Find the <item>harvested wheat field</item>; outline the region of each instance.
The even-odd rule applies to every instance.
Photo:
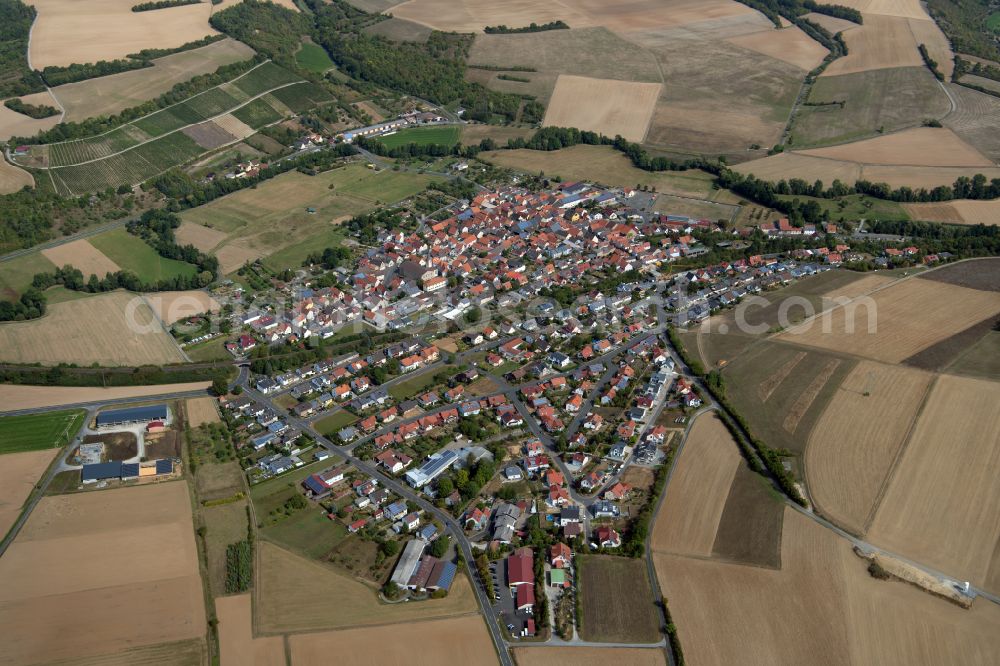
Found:
[[[790,27],[779,30],[768,30],[735,37],[726,40],[733,44],[777,59],[800,68],[806,71],[810,71],[819,65],[828,54],[828,50],[820,44],[812,39],[797,27]]]
[[[543,121],[543,125],[561,127],[571,127],[598,132],[608,136],[620,135],[632,141],[642,141],[645,136],[662,84],[632,82],[567,75],[559,75]]]
[[[798,151],[802,155],[876,165],[895,165],[965,167],[992,167],[993,163],[949,129],[921,127],[852,143],[823,148]]]
[[[907,584],[873,579],[866,571],[867,563],[852,553],[850,543],[790,508],[785,509],[780,571],[683,556],[653,553],[655,565],[688,661],[701,664],[809,664],[813,666],[866,666],[870,664],[991,664],[1000,649],[1000,607],[980,599],[967,611]]]
[[[0,324],[0,360],[21,363],[37,363],[53,365],[63,362],[84,365],[95,363],[107,366],[175,363],[186,360],[169,334],[165,331],[141,296],[123,290],[50,305],[45,316],[35,320]]]
[[[862,12],[890,16],[929,19],[921,4],[920,0],[842,0],[836,3],[823,0],[819,4],[838,4],[856,9]]]
[[[821,298],[839,301],[846,299],[851,300],[886,287],[895,282],[897,278],[875,273],[869,273],[842,285],[838,285],[823,293]],[[826,305],[822,301],[820,305]]]
[[[210,385],[210,381],[185,383],[107,388],[89,387],[29,386],[24,385],[0,384],[0,404],[4,410],[12,411],[45,407],[95,402],[107,402],[127,398],[153,396],[202,390],[206,390]]]
[[[102,279],[107,273],[113,273],[119,271],[120,267],[113,261],[94,247],[85,239],[80,239],[42,250],[41,253],[56,266],[60,267],[70,264],[81,271],[84,276],[95,275]]]
[[[296,634],[289,637],[291,664],[316,664],[329,662],[330,654],[336,654],[338,663],[353,664],[368,663],[391,666],[439,666],[446,663],[473,666],[491,666],[498,663],[495,650],[482,618],[477,614],[449,619],[411,622],[378,627],[362,628],[307,634]]]
[[[171,89],[176,84],[198,75],[214,72],[218,67],[250,58],[255,54],[251,48],[238,41],[227,38],[200,48],[173,54],[152,60],[153,67],[130,71],[57,86],[51,90],[66,110],[65,120],[77,122],[93,116],[116,114],[122,110],[155,98]]]
[[[834,309],[822,315],[809,319],[779,335],[778,339],[786,342],[853,354],[888,363],[898,363],[924,349],[1000,312],[1000,294],[940,283],[927,286],[928,280],[908,279]]]
[[[255,249],[248,247],[242,241],[236,241],[228,243],[215,253],[220,265],[220,272],[223,274],[228,274],[237,270],[246,263],[254,261],[263,257],[264,253],[260,250]]]
[[[0,194],[7,194],[15,192],[27,186],[30,187],[34,185],[34,180],[31,174],[27,171],[8,163],[4,157],[0,155]],[[0,120],[0,125],[2,125],[2,120]]]
[[[267,633],[332,629],[455,616],[476,612],[478,608],[470,583],[464,575],[457,576],[448,596],[443,599],[412,603],[389,605],[378,602],[377,590],[328,565],[292,553],[266,541],[261,541],[259,548],[259,578],[256,582],[258,594],[255,610],[258,629]]]
[[[695,555],[707,557],[711,555],[719,522],[721,518],[731,484],[741,460],[738,448],[724,424],[711,413],[699,417],[689,433],[652,533],[651,548],[657,551]]]
[[[252,610],[250,593],[234,596],[215,598],[215,606],[219,623],[218,627],[221,658],[221,666],[285,666],[284,638],[280,636],[254,638],[252,634]]]
[[[219,422],[219,415],[216,406],[216,400],[212,397],[207,396],[199,398],[190,398],[185,401],[186,414],[188,423],[191,427],[196,427],[205,424]]]
[[[950,43],[936,22],[927,18],[922,20],[914,19],[909,19],[909,26],[917,45],[923,44],[927,47],[930,57],[936,61],[938,69],[943,74],[946,81],[950,81],[954,71],[954,55]]]
[[[222,306],[207,292],[199,290],[156,292],[145,295],[146,302],[160,320],[169,325],[191,316],[211,312],[218,312]]]
[[[832,62],[821,76],[834,76],[878,69],[900,67],[920,67],[924,64],[906,18],[864,14],[864,24],[843,32],[843,36],[848,48],[848,54]]]
[[[3,663],[34,663],[66,659],[79,660],[115,651],[204,637],[206,621],[188,487],[185,482],[171,482],[43,498],[0,562],[0,578],[6,582],[0,591],[0,616],[6,636],[0,648]]]
[[[918,370],[863,361],[846,377],[812,431],[805,453],[805,474],[807,489],[818,511],[837,524],[856,534],[864,533],[895,461],[910,433],[914,420],[931,384],[932,375]]]
[[[224,232],[210,228],[200,224],[184,221],[176,230],[175,235],[179,244],[191,244],[203,252],[209,252],[227,239],[228,235]]]
[[[555,151],[538,151],[525,149],[480,153],[480,158],[499,166],[504,166],[536,174],[542,170],[548,175],[559,175],[565,180],[585,180],[610,186],[633,187],[637,185],[655,187],[658,192],[684,195],[699,198],[707,197],[711,191],[711,177],[703,171],[671,172],[648,172],[637,168],[621,153],[606,146],[580,145]]]
[[[146,48],[173,48],[217,32],[207,24],[213,7],[210,3],[202,3],[144,12],[132,12],[133,0],[91,0],[87,2],[77,2],[73,0],[34,0],[33,4],[39,13],[32,29],[28,59],[36,70],[52,65],[64,66],[73,63],[85,63],[117,59]]]
[[[0,459],[0,510],[0,535],[5,535],[17,519],[26,500],[46,469],[61,449],[45,449],[6,454]]]
[[[969,580],[993,592],[1000,592],[1000,564],[997,560],[996,545],[1000,536],[1000,450],[1000,383],[942,374],[936,383],[875,515],[867,537],[874,543],[916,561],[938,569],[959,580]]]
[[[852,184],[861,177],[861,166],[853,162],[839,161],[816,157],[812,157],[798,153],[786,152],[736,165],[732,168],[742,174],[751,174],[760,179],[771,181],[793,178],[801,178],[808,181],[819,179],[828,182],[838,179],[845,183]]]
[[[955,224],[976,224],[995,225],[1000,224],[1000,200],[981,201],[977,200],[957,200],[945,203],[921,203],[901,204],[908,215],[915,220]]]
[[[932,189],[938,186],[952,186],[957,178],[964,176],[970,178],[977,174],[982,174],[989,180],[1000,177],[1000,168],[994,167],[985,168],[955,167],[893,166],[869,165],[863,165],[861,169],[861,178],[873,182],[884,182],[894,188],[906,186],[916,189],[921,188]]]
[[[663,649],[578,647],[525,647],[512,649],[515,662],[518,666],[606,666],[610,664],[621,664],[631,666],[667,666]]]
[[[59,123],[59,115],[41,119],[36,119],[14,111],[0,103],[0,141],[5,141],[14,136],[28,137],[51,128]],[[48,93],[40,93],[21,97],[29,103],[41,103],[58,108],[54,101]],[[44,95],[45,97],[35,102],[28,101]]]

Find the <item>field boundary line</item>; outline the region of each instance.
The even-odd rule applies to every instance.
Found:
[[[862,536],[866,536],[872,525],[887,491],[896,474],[900,463],[912,440],[919,422],[931,395],[940,378],[940,374],[936,373],[933,378],[928,384],[924,394],[904,437],[897,453],[893,460],[866,519],[862,525],[863,529]]]
[[[148,299],[148,293],[159,293],[157,292],[143,292],[140,295],[143,302],[149,309],[155,319],[159,324],[164,333],[168,336],[187,363],[193,362],[180,345],[176,338],[171,334],[169,329],[156,310],[151,304]]]

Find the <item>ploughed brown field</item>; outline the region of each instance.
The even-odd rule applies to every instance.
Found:
[[[16,664],[95,658],[115,660],[128,651],[164,644],[199,641],[203,653],[207,624],[187,483],[177,481],[48,497],[43,498],[0,562],[0,620],[5,628],[5,639],[0,645],[0,661]]]

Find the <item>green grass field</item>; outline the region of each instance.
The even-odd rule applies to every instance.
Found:
[[[862,195],[852,195],[834,199],[815,198],[806,196],[779,195],[779,199],[788,201],[797,199],[804,203],[810,201],[816,201],[823,210],[828,212],[831,221],[854,220],[863,219],[874,220],[910,220],[909,216],[899,203],[891,201],[882,200]]]
[[[0,298],[7,300],[14,300],[19,298],[20,294],[30,286],[33,278],[36,273],[55,270],[55,266],[39,252],[36,252],[5,261],[0,262]]]
[[[358,418],[349,412],[342,410],[323,418],[315,422],[315,426],[318,431],[325,436],[330,437],[335,437],[338,431],[347,426],[358,421]]]
[[[1000,12],[994,12],[987,17],[985,24],[988,30],[995,32],[1000,33]]]
[[[258,129],[267,125],[281,120],[282,116],[261,97],[250,102],[244,106],[234,111],[232,115],[254,129]]]
[[[460,126],[452,125],[428,127],[413,128],[402,130],[378,140],[389,149],[411,144],[424,145],[443,145],[452,146],[458,142],[460,134]]]
[[[267,516],[274,510],[279,508],[296,492],[301,481],[311,474],[318,472],[334,464],[329,460],[309,464],[281,476],[251,486],[250,494],[259,522],[267,523]]]
[[[311,558],[323,558],[333,550],[348,534],[346,529],[340,521],[330,520],[322,509],[312,505],[262,530],[263,537]]]
[[[139,238],[129,233],[124,229],[114,229],[90,238],[91,243],[124,270],[128,270],[136,274],[141,280],[151,282],[183,275],[194,275],[197,269],[194,265],[162,257],[151,247]]]
[[[87,413],[83,410],[68,410],[34,415],[0,417],[0,454],[5,454],[66,446],[83,424]]]
[[[440,372],[457,372],[458,368],[455,366],[445,366],[445,367],[427,372],[423,372],[415,376],[398,383],[389,388],[389,393],[395,400],[403,400],[416,397],[418,394],[422,393],[429,387],[434,384],[434,376]]]
[[[325,50],[320,46],[313,43],[303,43],[295,55],[296,62],[305,69],[320,75],[335,65]]]

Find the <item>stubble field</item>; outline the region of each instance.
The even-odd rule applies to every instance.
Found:
[[[363,663],[424,666],[439,666],[444,663],[454,663],[472,666],[493,666],[498,663],[492,641],[480,615],[471,615],[448,619],[420,621],[369,628],[360,628],[309,634],[296,634],[289,637],[291,663],[313,664],[326,662],[334,652],[343,663]],[[392,640],[386,640],[387,631]]]
[[[559,75],[543,123],[548,126],[571,127],[593,131],[609,136],[620,135],[632,141],[641,142],[645,137],[661,87],[659,83],[639,83],[565,75]],[[585,98],[589,103],[581,105],[580,100]]]
[[[283,637],[275,636],[254,638],[252,631],[252,602],[250,593],[232,596],[216,598],[215,603],[216,611],[219,621],[219,639],[221,663],[225,665],[285,666],[286,662]]]
[[[891,165],[993,167],[993,162],[982,155],[979,151],[946,128],[920,127],[871,139],[831,147],[803,150],[799,154],[836,160],[857,162],[863,164]]]
[[[881,663],[931,664],[942,663],[987,664],[1000,648],[1000,635],[995,631],[1000,621],[1000,607],[981,600],[967,611],[906,584],[874,580],[866,573],[864,561],[854,555],[848,542],[789,508],[785,509],[780,571],[702,559],[658,553],[652,555],[689,663],[807,664],[836,666]]]
[[[208,293],[201,290],[189,290],[185,291],[175,291],[155,292],[145,295],[146,302],[159,319],[168,325],[194,315],[220,311],[221,305]]]
[[[84,365],[95,363],[107,366],[157,364],[180,362],[185,360],[170,335],[165,332],[140,295],[118,291],[51,305],[43,318],[25,322],[13,322],[0,325],[0,353],[4,361],[53,365],[63,362]]]
[[[913,219],[917,220],[955,224],[973,224],[995,225],[1000,224],[1000,200],[983,201],[975,200],[956,200],[948,203],[908,204],[903,204],[904,208]]]
[[[995,408],[1000,402],[1000,383],[943,375],[936,383],[876,513],[868,536],[872,542],[946,572],[960,580],[970,580],[994,592],[1000,592],[1000,560],[995,552],[1000,535],[1000,483],[995,472],[1000,464],[1000,412]]]
[[[833,351],[848,351],[855,355],[889,363],[897,363],[1000,312],[1000,294],[927,280],[909,279],[880,290],[863,300],[857,300],[831,311],[816,319],[809,320],[780,334],[777,339],[785,342]]]
[[[0,648],[4,663],[30,663],[111,655],[135,648],[197,639],[203,646],[206,622],[187,484],[180,482],[166,483],[43,498],[0,562],[0,577],[7,582],[0,591],[0,617],[9,633]],[[128,627],[128,641],[121,640],[123,627]]]
[[[539,647],[513,648],[512,652],[517,666],[605,666],[609,663],[627,664],[631,666],[667,666],[663,650],[659,649],[627,648]]]
[[[59,122],[59,114],[38,120],[14,111],[0,103],[0,141],[4,141],[13,136],[30,136],[53,127]],[[43,92],[22,96],[21,100],[28,104],[52,106],[58,109],[58,105],[48,92]]]
[[[67,0],[37,0],[33,3],[39,13],[32,31],[29,57],[33,68],[40,69],[52,65],[65,65],[117,59],[146,48],[172,48],[217,32],[207,24],[213,7],[210,3],[202,3],[146,12],[131,12],[132,0],[94,0],[84,3]]]
[[[186,416],[189,424],[193,428],[204,424],[215,423],[220,421],[215,398],[206,396],[198,398],[190,398],[185,401]]]
[[[814,428],[805,451],[805,476],[809,493],[818,510],[830,519],[855,534],[864,534],[889,475],[910,433],[914,420],[931,384],[932,375],[922,371],[864,361],[858,364],[839,387]]]
[[[47,468],[60,450],[54,449],[43,449],[34,451],[25,451],[3,455],[0,467],[0,535],[5,535],[17,519],[25,502]]]
[[[183,383],[108,388],[88,387],[32,386],[23,385],[0,384],[0,404],[6,409],[15,410],[93,402],[108,402],[125,398],[153,396],[208,389],[210,382]]]
[[[42,250],[42,254],[57,267],[62,267],[69,264],[81,270],[84,276],[95,274],[99,279],[104,277],[107,273],[113,273],[120,270],[119,266],[96,248],[87,239],[81,239]]]
[[[689,435],[675,469],[651,536],[651,548],[657,551],[707,557],[711,556],[717,530],[731,485],[741,461],[738,448],[722,422],[712,414],[705,414],[697,419]]]
[[[18,191],[24,187],[34,185],[34,179],[30,173],[13,165],[6,161],[5,157],[0,157],[0,194],[8,194]],[[0,120],[0,126],[4,122]]]

